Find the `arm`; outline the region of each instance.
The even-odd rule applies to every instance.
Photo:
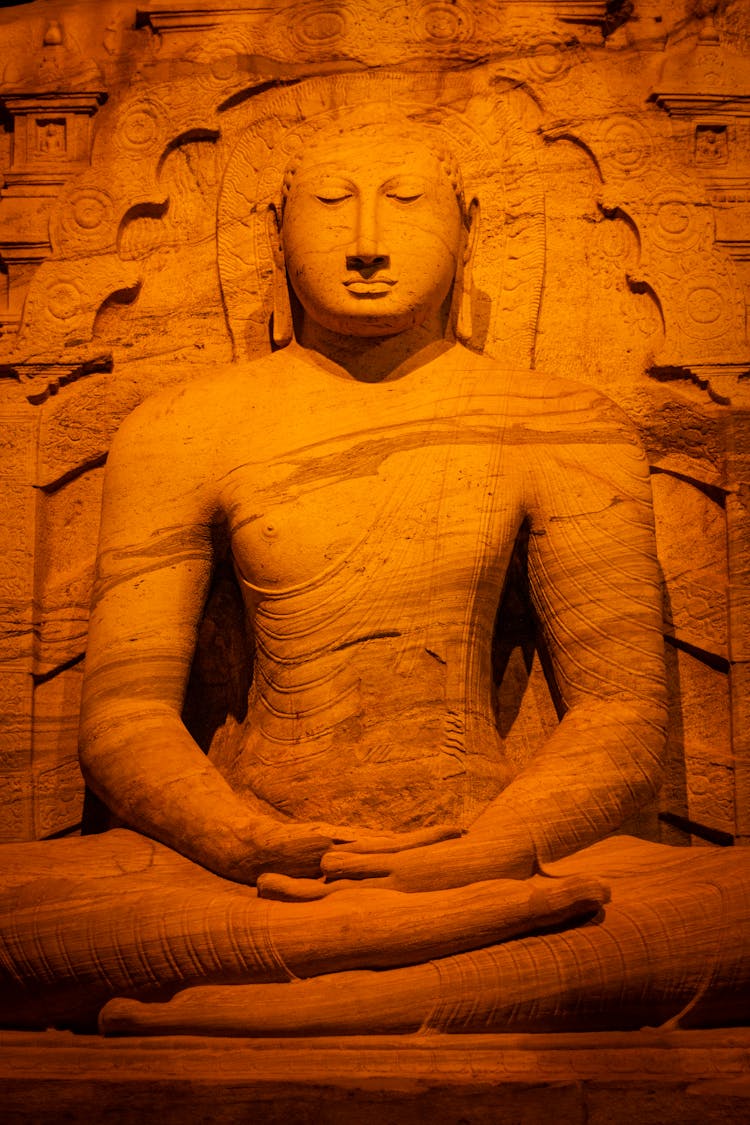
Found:
[[[290,822],[250,793],[237,794],[192,739],[182,721],[182,708],[212,566],[212,529],[218,514],[214,446],[205,424],[211,408],[159,397],[144,404],[124,425],[114,443],[107,465],[95,586],[87,653],[80,741],[80,762],[89,787],[127,824],[223,876],[241,882],[255,882],[261,871],[274,870],[293,876],[318,875],[321,856],[336,838],[369,851],[415,847],[457,834],[455,828],[439,827],[401,834],[374,834],[340,826]]]
[[[306,826],[287,826],[267,816],[261,803],[238,797],[188,734],[180,716],[212,565],[212,528],[217,502],[210,482],[213,456],[205,425],[205,411],[176,407],[163,395],[144,404],[124,425],[113,445],[107,468],[83,700],[80,751],[82,768],[88,784],[124,822],[221,874],[247,883],[268,866],[299,874],[313,874],[330,839]]]
[[[560,857],[606,836],[653,797],[659,785],[667,719],[660,588],[647,461],[628,423],[614,406],[585,392],[580,396],[589,421],[579,415],[571,432],[553,432],[535,448],[530,469],[528,498],[530,587],[564,711],[560,725],[519,776],[474,825],[471,833],[492,836],[515,823],[526,827],[537,863]]]
[[[647,461],[625,417],[610,403],[585,389],[567,390],[546,419],[528,422],[523,444],[527,452],[526,509],[530,527],[529,580],[564,711],[560,725],[512,783],[490,805],[461,840],[394,857],[388,865],[382,857],[358,857],[336,848],[323,859],[323,868],[333,880],[366,879],[374,885],[413,890],[505,877],[525,878],[541,865],[605,837],[655,794],[659,785],[666,721],[660,582],[656,558]]]

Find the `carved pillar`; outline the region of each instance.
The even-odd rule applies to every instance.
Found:
[[[13,157],[0,194],[0,257],[7,270],[7,286],[4,309],[0,309],[0,330],[11,331],[18,328],[28,287],[36,269],[51,253],[48,230],[48,202],[56,197],[67,182],[88,164],[91,145],[91,118],[107,96],[101,91],[64,93],[43,92],[31,93],[1,93],[0,102],[13,121]]]
[[[20,404],[0,408],[0,518],[6,538],[0,561],[0,842],[32,838],[35,833],[33,798],[29,782],[32,765],[34,637],[35,609],[33,599],[36,542],[37,498],[34,486],[38,425],[38,415],[29,405]]]
[[[750,75],[744,53],[750,24],[736,4],[729,4],[715,17],[708,14],[695,41],[666,60],[652,100],[667,114],[685,165],[692,169],[709,202],[709,229],[716,259],[725,259],[723,281],[708,270],[686,285],[687,311],[691,318],[693,345],[686,341],[675,356],[677,366],[704,387],[725,407],[724,475],[725,479],[728,577],[727,619],[730,674],[732,749],[734,757],[736,834],[740,842],[750,841],[750,645],[748,641],[748,593],[750,573],[750,541],[748,417],[750,402],[750,354],[744,321],[750,276]],[[730,304],[736,304],[736,326],[731,326]],[[674,210],[674,223],[682,223],[684,211]]]

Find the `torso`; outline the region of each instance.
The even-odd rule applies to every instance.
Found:
[[[236,416],[216,444],[224,450],[219,502],[231,533],[233,560],[256,643],[256,659],[247,720],[241,740],[218,755],[215,762],[237,790],[250,789],[280,811],[298,818],[398,828],[433,822],[469,823],[509,781],[493,713],[491,662],[492,633],[507,566],[524,513],[519,445],[505,443],[511,381],[487,363],[462,352],[463,366],[441,362],[394,384],[362,385],[290,367],[280,392],[281,355],[254,387],[252,432],[245,447],[236,439]]]

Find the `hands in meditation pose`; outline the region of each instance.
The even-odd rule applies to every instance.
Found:
[[[81,763],[89,785],[126,827],[99,837],[17,847],[16,913],[39,902],[41,871],[59,885],[34,940],[50,943],[38,968],[6,948],[12,1021],[89,1019],[108,998],[104,1027],[265,1031],[459,1029],[639,1024],[652,1012],[673,1016],[723,964],[747,915],[747,892],[728,856],[623,840],[599,843],[657,793],[666,719],[659,587],[646,459],[622,413],[592,388],[500,366],[462,345],[471,336],[471,266],[478,233],[478,204],[466,201],[455,159],[426,129],[355,113],[316,135],[286,174],[281,200],[268,216],[276,269],[273,355],[150,398],[123,425],[108,462],[81,731]],[[528,536],[529,585],[561,703],[560,725],[521,770],[505,759],[493,700],[492,639],[514,545]],[[212,569],[225,556],[234,568],[255,653],[246,719],[206,757],[182,722],[184,698]],[[709,895],[719,869],[727,875],[720,924]],[[705,953],[708,917],[722,940]],[[79,913],[62,907],[63,889],[78,896]],[[693,972],[674,965],[702,948]],[[669,951],[644,953],[649,933]],[[166,1006],[131,999],[173,994]]]

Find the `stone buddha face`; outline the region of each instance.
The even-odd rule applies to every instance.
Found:
[[[300,160],[285,175],[280,242],[289,282],[306,316],[326,330],[343,336],[376,337],[392,336],[440,318],[466,255],[469,220],[465,211],[459,173],[451,156],[436,151],[413,127],[407,132],[397,127],[371,123],[340,130],[329,129],[314,136]]]

